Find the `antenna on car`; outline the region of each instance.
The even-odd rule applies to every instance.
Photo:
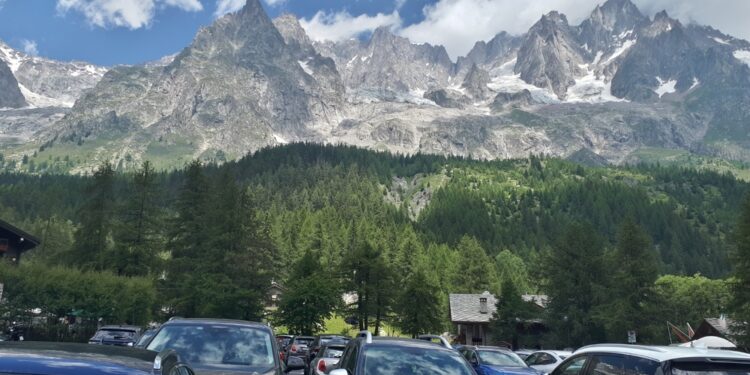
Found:
[[[359,338],[365,338],[365,342],[368,343],[372,343],[372,335],[369,331],[365,330],[363,330],[358,333],[356,337]]]

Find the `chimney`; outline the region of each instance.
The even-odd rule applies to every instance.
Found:
[[[479,302],[480,300],[480,308],[479,312],[482,314],[486,314],[488,313],[488,309],[487,302],[488,301],[487,297],[483,297],[480,297]]]

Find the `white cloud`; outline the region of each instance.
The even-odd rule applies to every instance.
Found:
[[[263,0],[270,6],[278,6],[283,4],[286,3],[287,0]]]
[[[21,40],[22,47],[24,51],[27,55],[35,56],[39,55],[38,46],[36,42],[32,40],[28,40],[24,39],[25,40]]]
[[[373,16],[363,14],[355,17],[346,11],[342,11],[335,13],[327,13],[319,11],[310,19],[300,19],[300,23],[311,39],[320,41],[325,40],[340,41],[352,38],[366,32],[371,32],[382,26],[397,28],[401,25],[401,19],[397,11],[390,14],[379,13]]]
[[[408,0],[395,0],[395,9],[400,10],[404,6],[407,1]]]
[[[225,14],[237,11],[242,8],[245,4],[247,0],[217,0],[217,8],[214,14],[217,17],[225,15]]]
[[[165,7],[174,7],[186,11],[195,12],[203,10],[202,3],[198,0],[57,0],[57,10],[62,13],[73,11],[82,13],[89,23],[95,26],[106,28],[113,27],[125,27],[131,29],[137,29],[150,26],[157,9]]]

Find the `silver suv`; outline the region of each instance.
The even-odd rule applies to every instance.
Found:
[[[675,347],[668,347],[610,344],[601,344],[583,347],[577,351],[553,370],[550,375],[750,375],[750,355],[745,353],[730,351]]]

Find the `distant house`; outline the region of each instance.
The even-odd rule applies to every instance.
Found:
[[[734,329],[735,325],[734,321],[722,315],[718,318],[705,318],[699,325],[690,339],[695,340],[709,336],[717,336],[728,340],[736,344],[736,343],[733,337],[736,333]]]
[[[496,311],[497,298],[487,291],[481,294],[449,294],[450,319],[454,327],[456,338],[454,343],[465,345],[485,345],[503,343],[509,346],[516,343],[507,342],[502,338],[493,338],[489,333],[489,323]],[[519,322],[518,329],[527,335],[534,335],[547,329],[542,322],[538,320],[525,322]],[[532,303],[540,309],[545,309],[547,302],[547,295],[521,295],[524,301]]]
[[[270,286],[267,288],[266,293],[267,298],[265,307],[267,312],[275,312],[278,308],[279,302],[281,298],[286,290],[281,284],[275,281],[272,281]]]
[[[0,258],[7,260],[14,264],[19,264],[22,254],[34,248],[40,244],[40,240],[28,233],[14,226],[7,222],[0,220]]]

